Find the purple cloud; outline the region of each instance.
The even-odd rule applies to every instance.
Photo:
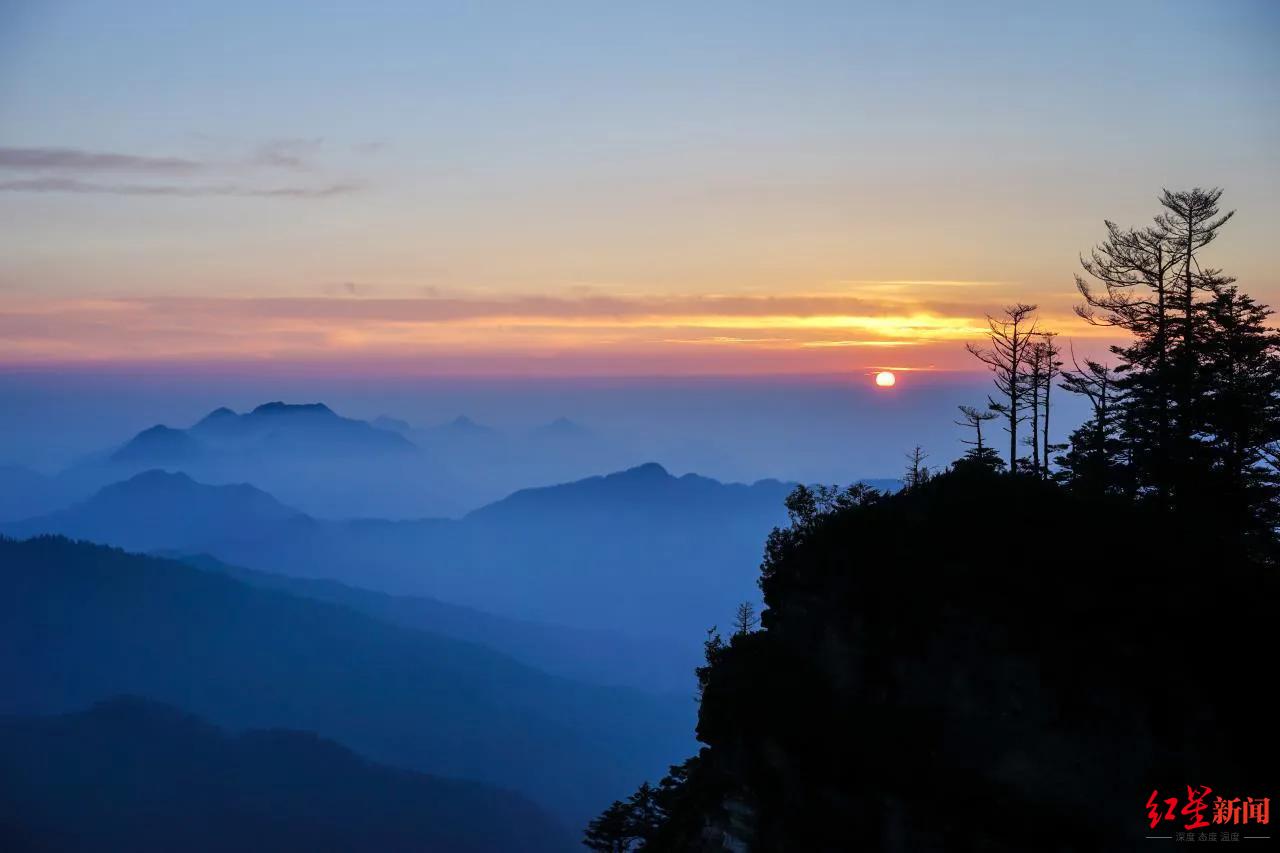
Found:
[[[0,168],[37,170],[88,171],[123,171],[173,173],[189,173],[202,169],[202,164],[195,161],[172,157],[153,157],[65,148],[49,147],[24,148],[20,147],[0,147]]]
[[[0,182],[0,192],[55,193],[146,196],[203,197],[214,196],[305,198],[320,198],[350,193],[359,188],[353,184],[334,184],[311,187],[303,186],[288,186],[259,188],[233,184],[199,185],[105,184],[70,178],[49,177]]]

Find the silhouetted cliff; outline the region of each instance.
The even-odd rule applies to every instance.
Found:
[[[763,629],[709,642],[698,734],[707,747],[661,788],[652,803],[658,813],[635,833],[645,850],[918,851],[1134,850],[1150,833],[1145,804],[1154,788],[1173,796],[1205,784],[1229,796],[1274,794],[1277,753],[1269,733],[1279,710],[1273,690],[1275,571],[1236,552],[1215,527],[1176,526],[1131,504],[1082,498],[1048,482],[969,469],[946,473],[900,495],[850,493],[834,504],[800,492],[789,500],[794,523],[771,536],[762,570]],[[608,836],[608,813],[592,827]]]

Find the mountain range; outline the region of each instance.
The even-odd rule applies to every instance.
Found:
[[[81,487],[84,496],[98,487],[149,469],[180,471],[207,483],[223,484],[249,481],[312,515],[335,517],[455,514],[467,508],[466,489],[439,465],[434,455],[423,450],[399,432],[340,415],[322,403],[292,404],[277,401],[260,405],[242,414],[225,407],[216,409],[186,429],[159,424],[142,431],[118,447],[97,454],[68,469],[61,477]]]
[[[186,428],[157,423],[118,445],[87,456],[53,478],[22,470],[23,480],[39,479],[40,490],[0,481],[0,521],[30,516],[91,495],[96,489],[149,469],[182,471],[203,482],[220,484],[250,481],[310,515],[329,518],[376,517],[393,519],[459,515],[527,485],[559,482],[631,463],[632,453],[581,425],[562,418],[524,432],[511,433],[478,423],[464,415],[436,426],[418,427],[386,414],[369,422],[340,415],[322,403],[291,404],[276,400],[243,413],[221,406]],[[40,500],[38,491],[52,491],[64,500]]]
[[[219,408],[186,429],[156,425],[54,477],[16,469],[0,490],[0,513],[32,508],[23,520],[0,523],[0,668],[7,684],[0,701],[0,788],[16,792],[0,810],[0,838],[43,849],[74,849],[85,837],[131,839],[150,820],[156,849],[240,846],[242,837],[285,839],[276,848],[316,849],[321,832],[338,849],[396,849],[417,840],[441,850],[563,849],[562,825],[578,826],[638,779],[654,779],[690,749],[697,667],[709,627],[729,624],[740,602],[758,602],[757,568],[769,531],[788,520],[784,500],[795,484],[774,480],[730,484],[648,462],[611,473],[515,490],[454,517],[332,517],[349,511],[436,506],[445,494],[460,508],[499,484],[563,468],[556,453],[581,465],[594,445],[607,458],[609,444],[588,428],[562,417],[517,438],[464,417],[424,429],[386,416],[373,423],[342,417],[322,404],[267,403],[243,414]],[[450,470],[480,469],[469,488],[455,484]],[[512,841],[510,829],[528,824],[529,838]],[[111,795],[84,801],[94,784]],[[354,803],[358,813],[343,813],[334,802]]]
[[[197,550],[205,545],[233,541],[257,542],[289,525],[314,525],[312,518],[283,504],[265,492],[248,484],[210,485],[196,482],[186,474],[152,470],[104,487],[87,500],[27,522],[10,523],[3,528],[18,533],[60,532],[77,539],[111,544],[128,549],[144,551],[177,548]]]
[[[653,636],[640,636],[609,630],[587,630],[505,617],[423,596],[392,595],[329,580],[292,577],[233,566],[207,555],[181,556],[182,561],[195,567],[225,574],[250,586],[283,591],[293,595],[341,605],[385,622],[483,645],[550,674],[595,684],[630,687],[651,691],[687,695],[695,682],[689,660],[690,644]]]
[[[59,538],[41,537],[22,541],[0,539],[0,575],[7,591],[0,603],[0,669],[7,688],[0,695],[0,713],[15,715],[67,713],[115,695],[130,694],[172,704],[231,728],[295,728],[329,737],[377,761],[444,776],[469,779],[520,791],[572,825],[604,805],[601,795],[663,769],[687,748],[694,707],[689,694],[665,697],[628,689],[600,687],[547,675],[484,646],[385,622],[343,606],[258,587],[177,562]]]
[[[532,802],[512,792],[478,783],[441,778],[369,762],[334,742],[304,732],[276,729],[229,733],[174,707],[134,697],[101,701],[88,710],[61,715],[0,718],[0,847],[12,853],[35,851],[128,850],[137,853],[218,853],[229,850],[316,851],[435,851],[439,853],[504,853],[515,850],[545,853],[570,849],[570,834]]]
[[[149,466],[168,461],[181,461],[224,452],[288,454],[304,450],[344,454],[411,451],[414,445],[397,432],[377,428],[363,421],[342,417],[323,404],[288,404],[279,401],[263,404],[242,415],[224,407],[215,410],[188,429],[176,429],[161,425],[144,430],[111,454],[112,462],[136,461]]]
[[[586,629],[605,629],[644,636],[665,635],[685,644],[684,674],[696,663],[700,639],[709,621],[727,620],[738,602],[756,598],[754,572],[767,532],[786,519],[783,501],[792,486],[776,481],[729,485],[695,475],[673,476],[655,463],[555,487],[522,490],[459,519],[327,521],[294,511],[252,486],[209,486],[182,474],[151,471],[108,487],[72,508],[0,527],[0,532],[16,537],[53,533],[144,551],[206,554],[231,564],[273,573],[331,580],[388,593],[430,597],[507,616]]]
[[[227,407],[217,408],[187,427],[157,423],[118,443],[90,455],[50,476],[18,466],[0,466],[0,522],[21,519],[65,507],[104,486],[152,469],[179,471],[207,484],[251,483],[301,511],[319,518],[378,518],[398,520],[432,517],[458,517],[524,488],[554,485],[631,467],[654,456],[630,447],[631,439],[599,430],[562,416],[528,429],[500,429],[462,415],[435,425],[421,426],[386,414],[367,421],[341,415],[322,403],[295,404],[276,401],[239,413]]]

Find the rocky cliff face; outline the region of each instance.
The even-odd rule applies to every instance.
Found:
[[[697,731],[706,747],[686,788],[692,807],[647,849],[807,851],[1132,851],[1148,834],[1172,835],[1194,819],[1180,815],[1151,830],[1145,804],[1154,789],[1185,802],[1187,786],[1209,786],[1224,797],[1272,796],[1277,754],[1267,734],[1277,714],[1266,652],[1278,589],[1273,567],[1237,553],[1189,519],[1178,526],[1123,505],[1085,501],[1049,484],[983,475],[947,475],[909,493],[802,512],[793,526],[772,536],[762,571],[765,630],[735,637],[711,658]]]

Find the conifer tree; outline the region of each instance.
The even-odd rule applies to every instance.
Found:
[[[1061,373],[1063,362],[1057,359],[1062,351],[1054,341],[1058,333],[1054,332],[1045,332],[1041,334],[1042,340],[1035,343],[1032,349],[1032,357],[1038,364],[1037,374],[1040,387],[1040,404],[1042,408],[1042,414],[1040,419],[1041,433],[1040,449],[1042,456],[1040,467],[1041,474],[1046,478],[1050,476],[1050,455],[1054,448],[1050,438],[1051,393],[1054,382]]]
[[[1086,397],[1091,407],[1092,416],[1071,433],[1066,454],[1057,459],[1064,477],[1078,490],[1099,494],[1117,490],[1122,480],[1119,472],[1121,451],[1120,430],[1120,407],[1119,375],[1108,366],[1086,358],[1083,367],[1072,353],[1074,370],[1063,373],[1061,389]]]
[[[954,422],[958,425],[970,427],[974,430],[975,439],[961,439],[963,444],[970,445],[965,453],[962,461],[969,464],[977,464],[996,471],[1003,464],[995,450],[985,444],[982,430],[983,424],[1000,416],[998,412],[980,409],[971,406],[963,405],[958,407],[964,419]]]
[[[717,626],[713,626],[706,631],[706,637],[703,644],[705,664],[694,669],[697,680],[699,697],[703,693],[707,685],[710,674],[714,666],[724,655],[726,645],[720,635]]]
[[[636,841],[642,849],[651,841],[663,823],[663,815],[659,807],[655,790],[646,780],[627,800],[628,836]]]
[[[1279,519],[1276,467],[1268,459],[1268,449],[1280,440],[1280,334],[1266,325],[1271,311],[1230,285],[1219,289],[1205,309],[1206,333],[1197,358],[1203,392],[1194,402],[1191,411],[1198,428],[1204,458],[1198,461],[1216,476],[1211,482],[1216,488],[1200,490],[1200,496],[1216,503],[1216,510],[1232,518],[1248,518],[1254,523],[1253,536],[1275,528]]]
[[[1086,273],[1102,286],[1100,291],[1077,275],[1077,285],[1085,301],[1077,313],[1096,324],[1119,327],[1133,335],[1130,344],[1111,348],[1118,358],[1119,388],[1124,394],[1123,442],[1137,494],[1151,498],[1159,509],[1186,512],[1202,497],[1201,482],[1212,454],[1204,447],[1208,437],[1201,432],[1198,405],[1209,393],[1201,355],[1213,345],[1206,338],[1215,333],[1208,316],[1209,306],[1233,280],[1201,262],[1200,251],[1216,239],[1219,230],[1234,214],[1219,214],[1220,189],[1164,192],[1159,201],[1164,209],[1148,228],[1124,230],[1107,221],[1107,238],[1081,263]]]
[[[1011,473],[1017,471],[1018,425],[1026,420],[1024,397],[1026,386],[1025,368],[1030,345],[1038,333],[1034,317],[1037,306],[1019,303],[1005,309],[1003,318],[998,319],[988,315],[988,347],[966,344],[967,350],[990,368],[1001,401],[991,401],[990,408],[1004,415],[1007,421],[1006,429],[1009,435],[1009,465]]]
[[[928,456],[918,444],[906,456],[908,463],[904,476],[904,490],[910,490],[916,488],[928,481],[930,474],[928,467],[924,465],[924,461]]]
[[[1038,344],[1032,344],[1028,350],[1026,362],[1026,390],[1030,397],[1028,405],[1030,424],[1029,434],[1023,441],[1030,451],[1030,456],[1027,462],[1027,468],[1033,476],[1040,476],[1040,452],[1039,447],[1040,427],[1040,394],[1042,389],[1041,372],[1042,362],[1036,355],[1035,348]]]
[[[627,853],[632,847],[630,810],[628,804],[616,800],[603,813],[589,823],[584,835],[583,844],[589,849],[606,853]]]
[[[1128,347],[1112,347],[1112,351],[1124,363],[1142,363],[1145,367],[1146,381],[1131,389],[1130,405],[1143,416],[1132,422],[1144,424],[1144,429],[1128,434],[1129,450],[1143,465],[1162,502],[1168,501],[1168,450],[1172,416],[1170,352],[1172,347],[1170,329],[1176,292],[1174,281],[1178,255],[1169,244],[1169,230],[1157,220],[1154,225],[1139,229],[1123,229],[1110,220],[1104,221],[1107,236],[1080,264],[1091,280],[1076,274],[1075,281],[1084,302],[1075,312],[1093,325],[1120,328],[1135,338]],[[1076,390],[1072,382],[1062,385],[1067,391]],[[1096,448],[1096,431],[1091,437]]]

